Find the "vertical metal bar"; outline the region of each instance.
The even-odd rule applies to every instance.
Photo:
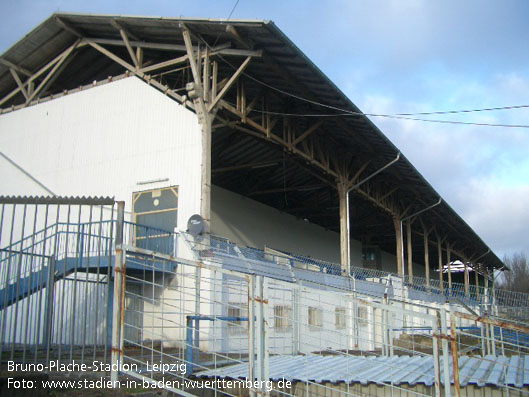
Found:
[[[440,235],[437,235],[438,258],[439,277],[440,287],[441,294],[444,294],[444,290],[443,271],[443,267],[442,248],[442,244]]]
[[[78,269],[82,267],[83,258],[84,238],[84,225],[81,225],[82,207],[80,204],[78,207],[77,237],[76,247],[77,255],[77,260],[74,260],[74,270],[73,293],[73,299],[71,303],[70,337],[70,356],[69,354],[70,363],[73,359],[73,351],[75,340],[75,334],[78,329],[76,322],[77,309],[77,305]]]
[[[20,235],[20,250],[17,269],[16,290],[15,294],[14,315],[14,319],[11,324],[13,331],[13,343],[11,347],[11,353],[10,358],[12,361],[14,357],[14,353],[17,337],[18,313],[18,306],[20,289],[20,281],[22,269],[23,245],[24,233],[26,217],[27,208],[27,204],[24,204],[22,224]]]
[[[33,295],[32,292],[33,286],[32,282],[33,266],[33,261],[35,253],[35,238],[37,223],[38,210],[38,206],[36,203],[33,222],[33,226],[31,238],[31,244],[29,248],[31,253],[28,253],[29,265],[26,266],[27,270],[25,271],[29,272],[28,283],[28,288],[26,296],[27,303],[26,310],[25,308],[26,313],[24,323],[24,336],[22,344],[23,348],[22,362],[26,363],[26,353],[28,342],[28,333],[29,329],[28,325],[33,323],[33,304],[34,298],[37,294]],[[32,327],[34,329],[39,328],[39,323]],[[38,285],[35,294],[40,286]]]
[[[449,362],[449,351],[448,342],[446,337],[448,336],[446,316],[447,316],[446,311],[444,308],[440,310],[441,322],[441,332],[443,336],[441,344],[442,344],[443,364],[444,386],[445,393],[445,397],[451,397],[451,384]]]
[[[390,356],[394,356],[394,352],[393,335],[393,313],[389,313],[389,334],[390,352]]]
[[[9,310],[7,306],[9,281],[10,281],[12,253],[6,253],[7,257],[7,267],[5,275],[4,302],[3,314],[2,319],[2,326],[1,330],[0,341],[2,344],[2,349],[0,349],[0,363],[2,358],[3,346],[5,334],[9,331],[9,335],[7,337],[7,341],[6,345],[12,342],[10,336],[10,330],[7,329],[7,315]],[[9,247],[12,247],[13,243],[13,238],[14,230],[13,228],[15,221],[16,205],[13,203],[12,210],[10,229]]]
[[[106,293],[107,303],[105,321],[105,327],[107,332],[104,350],[104,362],[107,362],[108,348],[112,346],[112,332],[113,328],[112,324],[114,293],[114,283],[112,279],[112,244],[114,240],[114,226],[115,224],[117,229],[117,222],[114,221],[114,205],[112,205],[111,210],[110,235],[106,246],[107,264],[106,285],[107,289]]]
[[[300,332],[299,321],[299,291],[296,284],[293,284],[292,295],[293,295],[292,304],[292,335],[293,339],[292,348],[292,355],[297,355],[299,351],[300,340],[299,339],[300,335],[299,330]]]
[[[503,335],[503,329],[501,326],[499,329],[501,345],[502,355],[505,356],[504,340]]]
[[[154,362],[154,355],[155,347],[154,343],[155,339],[155,319],[156,315],[155,310],[155,277],[154,266],[150,266],[150,275],[152,284],[151,291],[151,330],[150,328],[151,336],[151,350],[150,348],[151,355],[151,362]],[[146,233],[148,237],[150,234],[150,228],[146,227]],[[146,265],[148,264],[148,260],[145,258],[144,260]],[[149,239],[146,243],[149,244]],[[151,248],[146,248],[149,249]],[[198,325],[198,320],[197,323]],[[198,361],[198,356],[197,359]]]
[[[264,317],[262,302],[262,289],[263,285],[262,280],[262,276],[256,276],[255,291],[256,313],[256,343],[257,347],[256,351],[257,361],[256,367],[257,371],[257,381],[263,381],[264,363],[264,345],[263,343],[264,337],[263,333],[264,327],[263,325]]]
[[[450,318],[451,345],[453,365],[453,373],[454,385],[455,393],[456,397],[461,397],[460,388],[459,370],[458,355],[457,341],[456,328],[456,319],[452,312]]]
[[[353,294],[354,298],[353,303],[353,319],[354,345],[354,349],[358,349],[360,336],[359,329],[358,307],[357,298],[358,296],[356,286],[356,279],[357,278],[353,277]]]
[[[430,274],[429,253],[429,232],[427,232],[423,224],[424,251],[425,269],[426,286],[426,290],[429,294],[430,292]]]
[[[452,289],[452,282],[451,263],[451,248],[449,243],[447,242],[446,248],[447,252],[448,279],[449,296],[450,294],[451,296],[453,292]]]
[[[64,323],[64,316],[65,312],[64,308],[65,302],[65,295],[67,283],[66,278],[67,267],[68,257],[68,248],[70,229],[71,205],[72,204],[68,204],[67,213],[66,228],[65,237],[64,254],[62,270],[62,286],[59,299],[61,304],[61,308],[59,312],[59,317],[57,323],[57,331],[59,336],[58,343],[58,359],[60,363],[63,343],[63,339],[64,331],[63,327]],[[59,235],[59,226],[57,230],[57,235]],[[58,253],[56,250],[56,256],[58,260]]]
[[[200,316],[200,308],[201,292],[200,288],[201,280],[201,270],[200,266],[196,266],[195,271],[195,316]],[[197,348],[193,350],[194,354],[194,362],[199,363],[199,347],[198,343],[200,336],[200,322],[195,320],[194,335],[194,343],[197,344]]]
[[[433,357],[435,377],[435,388],[434,386],[435,397],[441,397],[441,375],[440,370],[439,351],[439,347],[437,335],[439,334],[438,322],[440,322],[439,312],[437,312],[435,317],[432,318],[433,348]]]
[[[102,242],[106,240],[103,236],[103,217],[104,205],[99,207],[100,212],[99,223],[99,227],[97,243],[97,268],[96,272],[97,288],[97,292],[95,296],[95,310],[93,348],[93,353],[92,360],[95,361],[96,357],[97,344],[98,340],[97,329],[100,315],[99,314],[99,303],[100,297],[99,293],[102,286],[104,289],[104,285],[101,281],[100,268],[101,268]],[[105,334],[102,338],[106,338]],[[110,223],[111,228],[113,223]],[[110,266],[110,263],[107,264]]]
[[[45,271],[45,263],[47,264],[46,268],[47,270],[46,277],[47,277],[45,286],[46,290],[49,288],[48,279],[48,275],[50,271],[50,267],[49,259],[45,257],[47,256],[46,245],[48,238],[47,233],[48,223],[49,204],[46,204],[45,207],[44,224],[43,229],[44,232],[43,237],[43,246],[41,252],[42,256],[40,260],[39,283],[40,287],[38,299],[37,320],[39,324],[42,318],[42,302],[44,293],[43,278]],[[34,355],[34,362],[36,365],[38,358],[38,348],[40,344],[40,339],[41,326],[38,326],[36,330],[36,339]],[[42,346],[46,346],[45,344],[45,340],[43,340]]]
[[[186,316],[186,342],[185,346],[186,358],[186,376],[190,376],[193,372],[194,362],[194,354],[193,349],[194,345],[193,340],[193,318],[190,316]]]
[[[262,299],[261,303],[263,307],[263,334],[264,354],[263,377],[264,381],[269,381],[270,377],[270,364],[269,355],[270,351],[269,342],[269,321],[268,298],[267,294],[268,290],[268,278],[262,278]],[[268,391],[265,386],[264,395],[269,395]]]
[[[53,329],[53,315],[55,292],[55,270],[58,248],[59,233],[60,205],[57,205],[56,211],[55,228],[55,235],[51,234],[54,238],[52,255],[48,264],[48,277],[46,297],[46,303],[44,312],[45,314],[45,321],[44,338],[43,338],[46,348],[46,362],[50,362],[50,349],[52,341]],[[59,347],[61,342],[61,335],[60,334],[61,330],[59,330]]]
[[[116,236],[114,272],[113,316],[112,317],[112,340],[111,359],[112,363],[111,380],[114,385],[118,381],[119,369],[121,365],[122,354],[121,345],[121,325],[123,313],[124,296],[123,283],[123,258],[125,255],[123,252],[123,237],[124,215],[124,204],[123,200],[116,203],[118,207],[117,211]]]
[[[468,262],[465,258],[464,260],[464,281],[465,295],[468,299],[470,297],[469,286],[469,279],[468,266]]]
[[[249,340],[248,347],[249,371],[249,380],[253,383],[255,379],[255,275],[250,275],[248,278],[248,321],[249,331],[248,336]],[[252,386],[249,391],[250,391],[250,397],[255,397],[256,395],[255,391]]]
[[[88,312],[88,294],[90,262],[91,234],[93,207],[91,204],[89,208],[88,232],[87,236],[86,261],[85,277],[84,294],[84,315],[82,321],[82,327],[81,331],[82,335],[81,340],[82,345],[81,350],[81,362],[84,362],[84,357],[86,341],[86,332]],[[80,237],[85,241],[84,240],[84,236]]]
[[[47,286],[44,323],[44,332],[43,343],[45,344],[46,352],[46,362],[49,362],[50,349],[52,341],[53,313],[54,294],[55,284],[54,277],[55,271],[55,257],[51,256],[48,261]]]
[[[8,285],[8,269],[4,266],[0,266],[0,283],[4,288],[4,307],[1,308],[4,315],[2,317],[0,327],[0,363],[1,361],[4,342],[3,336],[4,334],[3,330],[4,328],[4,316],[7,310],[6,305],[6,300],[5,296],[7,291]],[[2,239],[4,223],[5,204],[1,204],[0,227],[0,246],[2,246]],[[0,254],[0,258],[4,263],[5,258]],[[5,283],[4,280],[4,274],[5,276]],[[5,254],[9,255],[8,253]]]
[[[496,345],[495,336],[494,325],[491,324],[489,325],[490,329],[490,336],[491,354],[494,356],[496,356]]]
[[[387,357],[389,355],[388,346],[387,336],[386,317],[386,310],[382,309],[381,310],[380,328],[381,342],[382,345],[381,348],[382,355]]]
[[[487,353],[486,350],[485,332],[484,330],[486,325],[482,323],[480,326],[480,333],[481,345],[482,357],[485,357]]]
[[[370,334],[371,340],[371,345],[370,349],[375,350],[376,348],[376,315],[375,308],[373,307],[367,307],[369,313],[370,311],[371,316],[371,320],[370,325],[371,323],[370,331],[371,329],[371,336]],[[404,319],[404,314],[403,317]]]
[[[163,365],[164,353],[164,313],[164,309],[165,297],[163,296],[165,287],[166,286],[165,281],[166,266],[166,262],[162,262],[162,279],[161,281],[162,291],[160,295],[160,309],[161,325],[160,336],[161,340],[160,349],[160,360]],[[134,317],[134,321],[136,321],[136,314]],[[168,249],[166,252],[170,252]],[[153,265],[154,267],[154,262]],[[132,298],[135,299],[137,298]]]

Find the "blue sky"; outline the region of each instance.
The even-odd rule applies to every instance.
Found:
[[[417,0],[256,1],[240,0],[231,18],[272,19],[309,58],[340,87],[349,98],[366,113],[393,113],[464,109],[529,104],[529,0],[482,1],[470,0],[421,1]],[[374,118],[375,122],[447,201],[500,256],[519,251],[529,252],[529,129],[452,125]],[[0,52],[3,52],[55,11],[72,12],[227,18],[236,0],[198,1],[115,1],[3,0],[0,4]],[[483,123],[529,124],[529,109],[442,116],[437,118]]]

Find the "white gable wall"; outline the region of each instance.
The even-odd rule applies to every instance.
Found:
[[[89,196],[112,196],[126,202],[126,210],[130,211],[132,192],[166,186],[179,185],[179,197],[178,227],[185,230],[188,217],[200,211],[200,193],[201,131],[195,114],[135,77],[130,77],[46,102],[35,106],[0,115],[0,150],[11,159],[58,195]],[[0,195],[48,195],[48,193],[0,156]],[[165,182],[141,185],[137,182],[169,178]]]

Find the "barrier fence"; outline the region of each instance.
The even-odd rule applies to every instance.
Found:
[[[0,198],[0,276],[1,362],[47,363],[54,359],[64,363],[105,363],[116,388],[126,379],[126,387],[163,388],[181,395],[337,395],[352,396],[367,395],[434,396],[498,394],[512,396],[529,395],[529,326],[522,321],[506,321],[492,299],[484,303],[496,312],[484,314],[481,300],[448,299],[443,295],[413,287],[396,275],[363,269],[354,270],[355,277],[344,277],[336,272],[337,265],[271,251],[243,248],[217,237],[193,236],[125,222],[123,203],[114,204],[111,199],[41,198]]]

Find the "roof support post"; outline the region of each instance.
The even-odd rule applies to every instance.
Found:
[[[449,294],[452,294],[452,284],[451,265],[451,254],[450,245],[447,241],[446,247],[447,255],[447,266],[448,278],[448,282]]]
[[[411,225],[412,221],[411,219],[406,222],[407,230],[407,253],[408,271],[409,283],[413,285],[413,261],[412,244],[412,240]]]
[[[429,253],[429,234],[431,230],[427,230],[422,220],[421,222],[423,229],[424,251],[425,270],[426,286],[427,292],[430,292],[430,274]]]
[[[189,97],[193,100],[197,116],[202,128],[202,151],[201,174],[201,199],[200,214],[204,220],[206,233],[211,232],[211,218],[210,214],[211,206],[211,152],[212,112],[208,108],[204,98],[203,85],[201,79],[200,67],[194,50],[192,45],[190,31],[182,24],[182,31],[187,53],[193,76],[194,83],[188,84],[187,88]]]
[[[402,223],[400,219],[396,217],[393,217],[393,221],[395,230],[396,238],[396,247],[397,269],[398,275],[402,277],[404,276],[403,255],[403,248],[402,227]]]
[[[479,277],[477,269],[477,264],[473,264],[473,269],[475,277],[476,298],[477,299],[479,299]]]
[[[417,218],[421,214],[441,204],[442,200],[441,197],[436,203],[420,210],[402,219],[401,220],[401,230],[402,228],[402,222],[407,220],[407,239],[408,259],[408,263],[409,283],[413,285],[413,261],[412,252],[411,229],[411,225]],[[425,234],[427,238],[426,229]],[[429,279],[427,282],[429,286]],[[427,239],[425,244],[427,245]],[[429,268],[428,270],[428,276],[429,274]],[[423,228],[424,230],[424,223]]]
[[[468,264],[468,260],[466,259],[464,259],[464,282],[465,296],[468,297],[469,297],[469,283]]]
[[[337,185],[339,200],[340,231],[340,251],[341,255],[342,275],[350,275],[350,262],[349,258],[350,252],[350,247],[347,245],[351,243],[348,238],[348,225],[349,221],[348,217],[349,215],[347,203],[348,198],[346,185],[345,181],[341,180]]]
[[[347,252],[345,259],[347,259],[347,269],[349,275],[351,266],[350,261],[350,221],[349,200],[349,196],[350,192],[354,190],[395,163],[400,159],[400,152],[398,152],[396,158],[392,160],[388,163],[370,175],[355,184],[347,189],[345,189],[345,198],[346,215],[345,213],[346,221],[346,226],[345,231],[346,235],[345,242],[342,236],[341,239],[341,248],[343,252],[345,243],[345,248]],[[361,171],[366,168],[363,166],[359,172],[354,177],[353,181],[360,176]],[[341,236],[343,235],[343,231],[341,227]],[[340,206],[340,212],[341,210],[341,204]],[[343,218],[340,216],[341,220]],[[344,258],[342,255],[342,260]],[[401,263],[402,265],[402,258]]]
[[[437,237],[438,257],[439,278],[440,284],[440,290],[442,294],[444,291],[443,272],[443,268],[442,247],[442,243],[441,238],[438,234]]]

